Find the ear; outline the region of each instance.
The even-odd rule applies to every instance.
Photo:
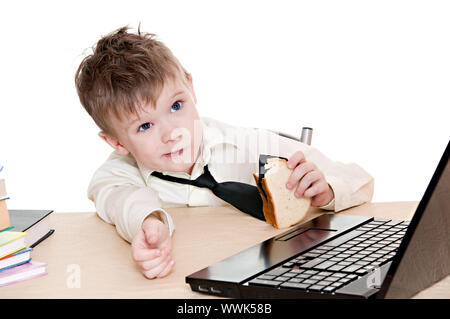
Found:
[[[121,155],[127,155],[129,152],[117,139],[113,137],[102,131],[101,130],[98,134],[101,139],[102,139],[113,148]]]
[[[197,101],[195,93],[193,84],[192,75],[190,73],[186,73],[186,76],[188,80],[190,87],[191,91],[194,101],[195,104],[197,104]]]

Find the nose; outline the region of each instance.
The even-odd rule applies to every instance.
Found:
[[[176,124],[173,124],[167,123],[165,128],[161,137],[164,144],[167,144],[171,142],[178,142],[183,139],[183,138],[186,133],[186,128],[184,128]]]

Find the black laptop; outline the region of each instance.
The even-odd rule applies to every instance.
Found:
[[[450,274],[450,167],[449,160],[450,146],[449,142],[411,221],[391,220],[360,216],[349,216],[337,214],[325,214],[306,223],[294,227],[283,233],[185,277],[193,291],[220,296],[236,298],[408,298]]]

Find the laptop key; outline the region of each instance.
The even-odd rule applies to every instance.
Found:
[[[322,291],[323,292],[331,293],[332,292],[336,289],[336,287],[328,286],[329,287],[325,287]]]
[[[329,276],[333,274],[334,273],[328,272],[323,271],[318,274],[324,276]]]
[[[299,267],[306,269],[310,269],[315,268],[315,266],[325,261],[325,259],[317,258],[315,258],[309,262],[302,265]]]
[[[312,291],[319,292],[325,287],[323,286],[315,285],[311,285],[313,286],[308,287],[308,290]]]
[[[322,280],[316,283],[316,285],[327,286],[331,285],[334,281],[329,281],[328,278],[324,280]]]
[[[327,277],[323,280],[320,282],[328,282],[327,286],[328,285],[329,285],[333,283],[334,282],[335,282],[341,278],[331,276],[329,277]]]
[[[304,270],[300,269],[291,269],[290,272],[291,273],[299,274],[304,272]]]
[[[289,268],[279,267],[274,269],[273,269],[266,273],[264,274],[268,275],[275,276],[280,276],[289,271]]]
[[[372,221],[370,222],[376,222],[381,224],[381,223],[385,224],[384,223],[392,221],[390,219],[376,218]]]
[[[280,277],[276,277],[276,278],[272,280],[281,281],[286,281],[290,278],[289,277],[283,276],[278,276]]]
[[[341,278],[338,282],[342,283],[340,284],[345,284],[353,280],[349,278],[344,277],[346,278]]]
[[[326,269],[335,264],[335,262],[331,261],[325,261],[314,267],[314,269],[326,270]]]
[[[353,263],[345,261],[342,261],[340,262],[336,265],[343,266],[349,266]]]
[[[343,269],[342,268],[342,272],[345,272],[352,273],[354,272],[363,266],[355,264],[354,264],[352,265],[351,265]]]
[[[315,258],[321,254],[315,253],[313,253],[309,252],[303,255],[305,257],[311,258]]]
[[[249,285],[257,285],[266,286],[277,287],[280,283],[279,281],[267,280],[265,280],[256,278],[248,282]]]
[[[368,271],[366,269],[362,268],[359,269],[355,271],[356,274],[361,276],[367,273]]]
[[[336,279],[342,278],[347,276],[347,274],[341,273],[335,273],[331,276],[336,278],[338,278]]]
[[[294,262],[288,262],[282,265],[282,267],[284,267],[291,268],[294,264]]]
[[[280,287],[287,288],[292,288],[297,289],[306,290],[307,287],[311,285],[308,284],[300,283],[287,282],[285,282],[281,284]]]
[[[283,275],[283,276],[288,277],[294,277],[298,274],[293,272],[289,272],[284,274]]]
[[[271,280],[275,278],[275,276],[271,275],[264,274],[262,275],[261,275],[257,277],[258,279],[267,280]]]
[[[293,283],[298,283],[302,282],[302,279],[298,278],[291,278],[287,281]]]
[[[333,271],[339,271],[345,267],[346,266],[333,265],[335,266],[332,266],[326,270]]]

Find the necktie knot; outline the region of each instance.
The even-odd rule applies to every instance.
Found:
[[[204,173],[201,175],[196,179],[192,181],[192,185],[199,187],[206,187],[212,190],[217,184],[216,180],[213,177],[210,172],[208,168],[208,165],[205,165],[204,168]]]

